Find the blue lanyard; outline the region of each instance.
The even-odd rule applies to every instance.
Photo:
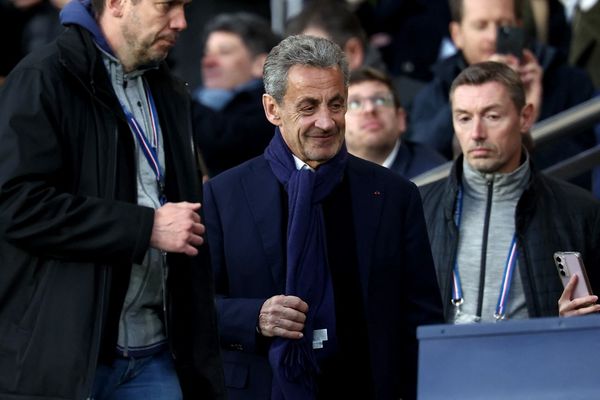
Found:
[[[508,302],[509,294],[512,281],[512,277],[517,261],[518,255],[516,234],[513,235],[504,270],[503,278],[494,316],[496,320],[506,319],[506,306]],[[460,307],[464,301],[458,266],[458,257],[456,257],[453,270],[452,304],[457,307]],[[457,196],[457,203],[454,216],[454,221],[459,231],[460,227],[463,203],[463,191],[460,187]]]
[[[130,127],[133,132],[142,151],[148,163],[152,169],[155,175],[159,191],[159,200],[161,205],[166,204],[166,197],[164,192],[165,184],[164,174],[160,164],[159,155],[159,139],[158,130],[159,124],[155,104],[150,90],[144,80],[144,86],[147,103],[149,105],[152,133],[152,141],[150,142],[144,131],[131,112],[122,104],[121,105]]]

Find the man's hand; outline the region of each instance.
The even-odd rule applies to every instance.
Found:
[[[259,331],[263,336],[270,337],[276,336],[291,339],[299,339],[303,337],[304,323],[306,319],[306,314],[308,310],[308,305],[298,297],[292,296],[277,295],[270,298],[262,305],[259,315],[258,326]]]
[[[181,202],[179,203],[167,203],[155,211],[154,222],[150,242],[150,246],[164,251],[178,253],[183,253],[190,256],[194,256],[198,254],[196,247],[201,245],[204,241],[201,236],[206,231],[197,212],[201,207],[200,203],[195,203]]]
[[[600,312],[600,304],[595,304],[599,296],[593,295],[572,299],[574,290],[578,280],[578,275],[573,275],[570,279],[558,301],[559,309],[559,315],[565,317],[590,314],[593,313]]]
[[[500,62],[506,64],[519,74],[525,90],[526,98],[526,103],[531,103],[534,107],[534,121],[537,121],[541,111],[543,90],[543,70],[534,54],[529,49],[524,49],[521,61],[513,55],[507,54],[495,54],[490,57],[490,61]]]

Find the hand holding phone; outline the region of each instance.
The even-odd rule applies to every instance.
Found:
[[[523,58],[523,51],[525,43],[525,34],[523,28],[514,26],[508,26],[499,26],[497,31],[496,44],[496,53],[501,54],[509,54],[514,56],[520,60]]]
[[[582,259],[580,253],[576,252],[556,252],[554,255],[554,261],[560,278],[563,285],[563,288],[567,286],[572,275],[576,275],[578,277],[578,281],[573,292],[573,298],[578,298],[592,295],[592,292]]]

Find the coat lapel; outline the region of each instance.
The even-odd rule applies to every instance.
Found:
[[[248,174],[242,182],[244,191],[255,223],[263,244],[263,249],[275,286],[280,294],[285,292],[285,257],[283,253],[281,191],[279,184],[266,161],[262,158],[257,162],[252,164]]]

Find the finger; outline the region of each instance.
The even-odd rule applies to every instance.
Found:
[[[308,304],[298,297],[296,296],[285,296],[283,300],[283,305],[286,307],[292,308],[299,311],[303,313],[307,313],[309,308]]]
[[[192,235],[188,240],[188,244],[196,247],[201,245],[204,243],[204,239],[201,236],[197,235]]]
[[[304,313],[288,307],[284,307],[278,315],[283,320],[287,320],[296,322],[301,323],[303,324],[306,320],[306,314]]]
[[[283,319],[279,319],[274,322],[274,327],[276,327],[292,332],[301,332],[304,328],[304,323],[298,322],[291,320]]]
[[[576,308],[581,308],[586,307],[586,306],[595,304],[598,299],[598,297],[594,295],[589,295],[591,296],[586,296],[578,298],[575,299],[570,302],[571,307]]]
[[[302,332],[294,331],[290,331],[280,327],[274,327],[272,331],[273,331],[273,336],[284,337],[282,338],[293,339],[300,339],[304,336]]]
[[[193,203],[187,202],[183,201],[185,202],[174,203],[172,203],[181,208],[183,208],[196,211],[200,209],[201,205],[200,203]]]
[[[189,256],[195,256],[198,254],[198,250],[197,248],[190,245],[186,245],[184,249],[183,248],[183,253]]]
[[[571,317],[572,316],[580,316],[600,312],[600,305],[594,304],[592,305],[588,305],[590,306],[580,308],[566,312],[563,316]]]
[[[564,289],[562,294],[560,297],[559,301],[562,300],[568,300],[568,301],[572,300],[573,296],[573,292],[575,287],[577,283],[577,279],[578,279],[577,275],[572,275]]]
[[[197,235],[201,235],[205,233],[205,226],[202,224],[198,222],[194,222],[191,227],[191,231],[192,233]]]

